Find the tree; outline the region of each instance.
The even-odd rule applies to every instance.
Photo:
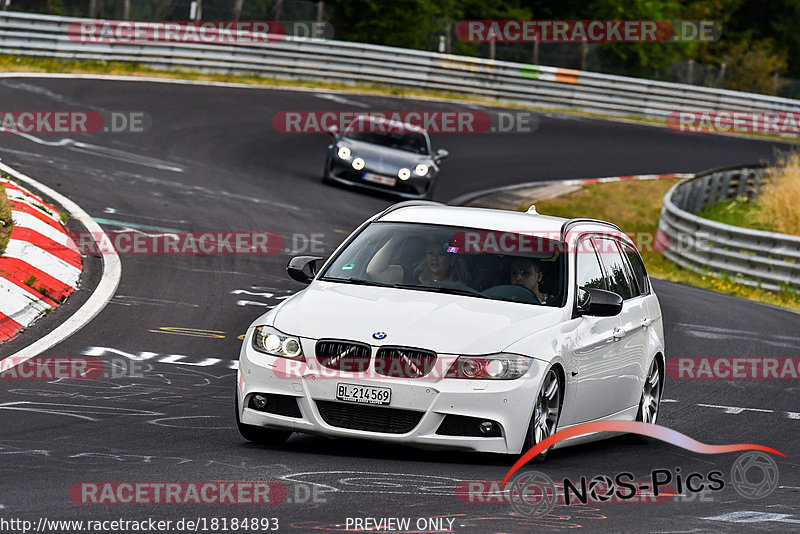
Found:
[[[723,87],[728,89],[767,94],[772,94],[777,87],[774,87],[774,74],[781,74],[786,71],[787,65],[786,50],[778,51],[773,40],[769,39],[750,42],[743,40],[731,46],[728,52],[721,58],[727,68]]]

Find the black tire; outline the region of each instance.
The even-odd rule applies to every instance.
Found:
[[[242,437],[247,440],[257,444],[275,446],[280,445],[287,441],[292,434],[292,431],[280,430],[268,428],[245,424],[241,422],[239,414],[238,399],[238,393],[236,393],[235,400],[236,421],[238,430]]]
[[[655,415],[649,416],[653,419],[647,422],[656,423],[663,391],[664,378],[662,368],[659,364],[658,359],[654,358],[647,375],[640,400],[635,422],[645,422],[644,411],[643,411],[645,396],[648,392],[648,384],[653,373],[657,373],[658,381],[655,387],[656,394],[655,397]],[[631,434],[630,436],[635,443],[649,443],[652,438],[639,434]],[[649,388],[652,390],[652,383]]]
[[[536,398],[536,404],[526,434],[525,440],[523,444],[523,454],[532,448],[540,441],[536,435],[536,426],[535,424],[537,417],[541,412],[539,409],[543,399],[549,399],[549,407],[556,407],[557,411],[554,419],[548,416],[545,420],[550,422],[548,436],[555,432],[557,429],[563,401],[563,385],[558,373],[554,368],[550,368],[546,375],[541,388]],[[534,457],[531,461],[533,463],[539,463],[544,461],[551,454],[552,447]],[[555,393],[554,398],[548,397],[546,389],[550,388],[554,379],[557,386]]]
[[[424,197],[425,200],[433,200],[433,198],[437,181],[435,177],[431,182],[426,193]]]

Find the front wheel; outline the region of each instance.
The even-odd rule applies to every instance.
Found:
[[[433,200],[434,193],[437,180],[433,179],[430,183],[424,197],[425,200]]]
[[[275,446],[283,444],[292,435],[292,431],[280,430],[273,429],[245,424],[241,422],[239,414],[238,397],[238,392],[235,398],[236,420],[238,430],[242,437],[247,440],[258,444]]]
[[[329,183],[333,182],[331,181],[329,176],[331,169],[331,160],[328,156],[328,158],[326,158],[324,170],[322,174],[322,182],[325,183]]]
[[[536,401],[533,414],[531,419],[523,446],[523,454],[537,444],[556,432],[562,404],[563,393],[557,372],[552,367],[546,375]],[[534,457],[531,461],[536,463],[544,461],[552,449],[551,447]]]

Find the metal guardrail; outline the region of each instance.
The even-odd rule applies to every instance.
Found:
[[[733,226],[698,217],[696,213],[723,200],[744,196],[751,198],[759,192],[764,182],[766,167],[748,167],[713,171],[682,181],[671,188],[664,198],[658,229],[668,241],[664,254],[667,258],[681,266],[703,274],[718,276],[723,272],[728,274],[731,279],[743,284],[777,290],[789,286],[800,289],[800,237]]]
[[[0,11],[0,52],[18,55],[73,59],[136,62],[149,67],[224,73],[249,73],[287,79],[321,80],[349,83],[382,84],[492,98],[505,102],[540,107],[576,109],[604,114],[634,116],[663,119],[675,110],[758,110],[767,111],[800,110],[799,100],[564,69],[341,41],[287,37],[277,42],[263,43],[179,43],[175,42],[123,43],[84,43],[71,39],[67,32],[69,25],[85,19]]]

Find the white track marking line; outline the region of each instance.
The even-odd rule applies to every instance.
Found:
[[[324,93],[320,93],[315,95],[317,97],[323,99],[328,100],[342,104],[351,105],[364,108],[369,107],[369,104],[364,103],[340,96],[335,94]]]
[[[97,242],[98,246],[103,246],[109,250],[102,255],[103,269],[101,280],[95,290],[86,302],[70,317],[43,337],[10,356],[17,359],[17,365],[43,352],[59,343],[79,330],[93,319],[107,304],[114,294],[119,284],[122,273],[122,267],[120,259],[113,247],[109,246],[110,240],[100,226],[79,206],[73,201],[49,187],[23,174],[0,162],[0,170],[33,187],[56,201],[74,218],[80,221]]]

